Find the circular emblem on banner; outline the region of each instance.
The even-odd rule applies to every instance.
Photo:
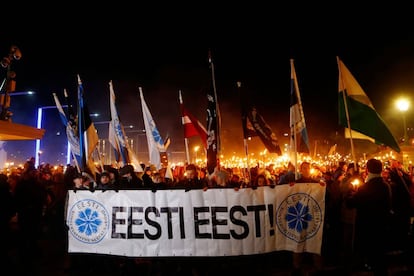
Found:
[[[68,223],[69,231],[74,238],[82,242],[92,244],[100,242],[104,238],[108,231],[109,227],[109,215],[107,211],[104,206],[100,203],[94,200],[89,199],[85,199],[75,203],[69,211],[68,218]]]
[[[323,222],[321,207],[315,199],[308,194],[304,193],[297,193],[288,196],[278,207],[276,215],[278,228],[280,232],[288,238],[297,242],[302,242],[313,237],[319,230]]]

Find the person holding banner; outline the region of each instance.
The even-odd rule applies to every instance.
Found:
[[[107,190],[117,190],[117,188],[114,184],[110,182],[110,175],[108,171],[103,171],[99,176],[99,181],[97,185],[96,190],[102,190],[103,192]]]
[[[184,189],[188,191],[192,189],[202,189],[207,186],[205,179],[200,179],[199,176],[196,165],[192,164],[190,164],[186,166],[186,167],[184,175],[184,178],[179,181],[175,187],[175,188],[179,188]]]
[[[305,263],[309,259],[312,266],[311,270],[321,271],[323,266],[322,257],[323,256],[313,253],[304,252],[300,253],[294,252],[292,254],[292,259],[293,271],[292,275],[302,275],[302,271]],[[300,165],[299,170],[300,176],[295,182],[295,186],[297,182],[298,183],[319,183],[319,181],[313,178],[311,174],[311,165],[308,161],[303,161]]]
[[[236,191],[238,191],[240,187],[240,184],[236,185],[230,181],[230,173],[227,171],[216,167],[213,173],[209,177],[209,181],[208,185],[203,188],[205,192],[208,188],[232,188]]]

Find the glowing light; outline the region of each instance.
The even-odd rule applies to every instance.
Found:
[[[409,108],[410,102],[406,99],[402,98],[398,100],[397,100],[396,104],[397,108],[401,111],[402,115],[404,132],[404,144],[407,145],[408,145],[408,136],[406,122],[405,113]]]
[[[409,102],[407,99],[401,98],[403,99],[399,99],[396,101],[396,105],[399,110],[403,112],[407,111],[409,108],[410,103]]]
[[[360,183],[359,179],[355,179],[350,183],[352,184],[354,188],[358,187],[360,184]]]

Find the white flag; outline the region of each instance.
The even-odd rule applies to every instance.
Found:
[[[157,169],[160,169],[162,167],[160,153],[165,152],[164,141],[160,135],[155,123],[144,99],[142,89],[143,88],[139,87],[140,96],[141,100],[143,116],[148,146],[149,154],[149,160],[152,165],[156,166]]]

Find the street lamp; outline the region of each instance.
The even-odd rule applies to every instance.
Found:
[[[27,95],[33,95],[37,93],[34,91],[29,90],[27,91],[21,91],[10,93],[9,97],[10,96],[14,96]]]
[[[407,99],[402,99],[404,98],[397,100],[396,104],[397,108],[401,111],[403,120],[404,134],[404,145],[408,145],[408,138],[406,122],[406,118],[405,113],[409,108],[410,103],[409,102]]]

